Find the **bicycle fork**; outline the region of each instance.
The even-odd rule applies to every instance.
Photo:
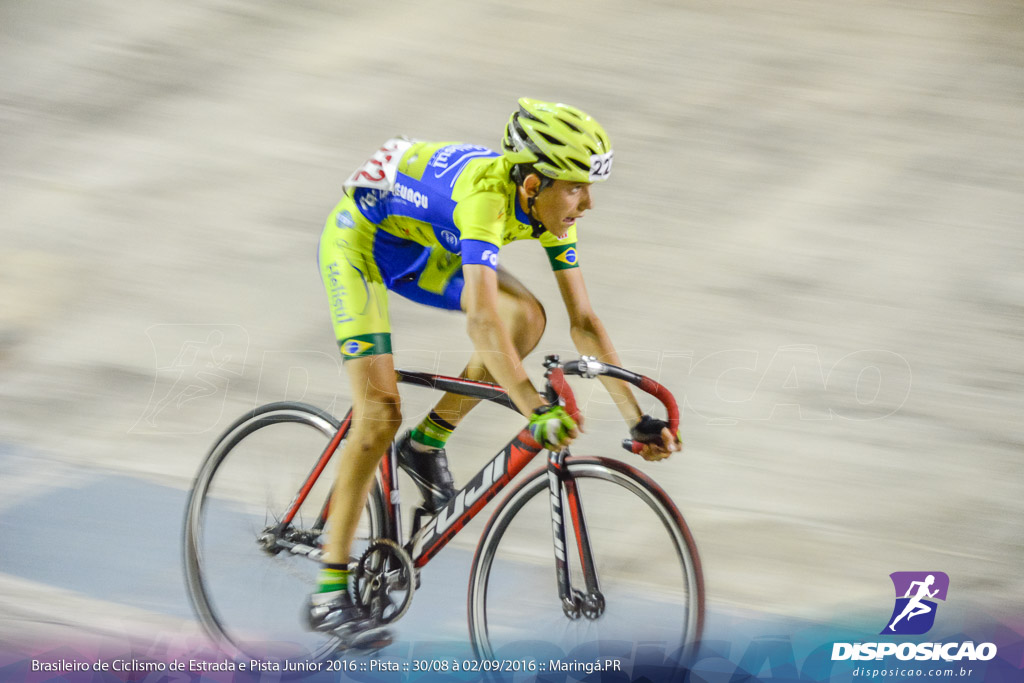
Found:
[[[579,489],[573,476],[565,466],[565,458],[568,454],[568,449],[557,452],[549,452],[547,470],[552,522],[553,544],[558,589],[564,615],[573,621],[583,616],[591,621],[601,617],[605,609],[605,599],[601,592]],[[566,552],[566,527],[562,501],[563,490],[584,578],[585,592],[572,586],[568,558]]]

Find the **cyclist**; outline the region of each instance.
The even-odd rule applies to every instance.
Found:
[[[390,140],[346,181],[346,193],[329,216],[320,241],[319,259],[336,335],[352,389],[354,419],[339,461],[319,589],[308,601],[308,624],[311,629],[356,634],[374,630],[367,616],[349,597],[347,563],[355,530],[379,461],[400,429],[401,413],[390,341],[387,289],[425,305],[466,313],[467,330],[475,350],[461,376],[472,380],[498,382],[529,422],[530,430],[542,447],[558,450],[578,436],[577,426],[561,406],[548,407],[523,368],[522,359],[537,345],[547,323],[543,307],[524,285],[499,265],[499,247],[519,239],[537,239],[546,251],[569,316],[573,341],[580,352],[619,365],[616,350],[590,303],[577,257],[575,224],[593,205],[592,184],[609,178],[613,151],[604,129],[587,114],[571,106],[521,98],[506,127],[501,154],[477,145]],[[419,486],[427,511],[437,512],[456,492],[444,449],[448,437],[478,401],[450,394],[443,396],[426,418],[399,441],[399,464]],[[678,436],[670,433],[665,422],[644,415],[626,382],[602,378],[647,460],[660,460],[681,449]]]

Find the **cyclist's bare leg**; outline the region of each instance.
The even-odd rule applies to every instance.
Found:
[[[348,563],[354,535],[379,462],[395,436],[401,421],[400,403],[392,355],[384,354],[363,357],[346,361],[345,368],[350,380],[353,400],[353,417],[351,427],[338,460],[337,476],[329,514],[328,537],[325,549],[325,560],[330,563]]]
[[[499,315],[509,331],[520,358],[524,358],[538,345],[546,325],[546,315],[540,302],[523,284],[500,266],[498,272],[499,301],[498,306]],[[462,395],[448,393],[441,398],[434,409],[438,416],[455,426],[479,403],[479,399],[473,399]],[[475,352],[460,377],[476,381],[494,382],[494,378],[487,371],[482,354]]]

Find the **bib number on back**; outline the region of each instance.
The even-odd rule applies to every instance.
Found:
[[[379,149],[358,169],[347,180],[344,185],[346,190],[354,188],[366,188],[389,192],[393,189],[398,170],[398,164],[403,155],[412,145],[411,141],[401,138],[394,138],[389,140]]]

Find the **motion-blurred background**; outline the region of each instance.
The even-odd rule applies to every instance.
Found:
[[[339,2],[5,0],[0,9],[0,632],[7,639],[61,638],[84,629],[125,633],[193,629],[177,559],[184,496],[205,449],[232,419],[257,403],[292,397],[343,412],[347,393],[314,256],[320,229],[349,172],[392,135],[497,145],[518,96],[565,101],[598,117],[613,137],[614,177],[595,191],[596,207],[579,225],[580,255],[591,296],[628,366],[668,385],[684,405],[685,454],[644,468],[675,497],[695,533],[705,565],[710,608],[842,622],[861,612],[889,616],[892,571],[944,570],[960,608],[1002,615],[1024,607],[1022,525],[1024,241],[1024,6],[1012,0],[698,2]],[[435,312],[392,297],[397,365],[455,374],[472,350],[459,315]],[[502,251],[503,263],[546,303],[550,326],[528,366],[537,379],[543,353],[573,354],[557,290],[541,249],[519,243]],[[521,425],[514,415],[485,408],[455,436],[448,453],[462,482]],[[577,451],[615,456],[625,430],[599,388],[576,384],[591,420]],[[404,407],[409,423],[424,414],[430,397],[410,388]],[[462,620],[462,587],[452,587],[453,621]]]

